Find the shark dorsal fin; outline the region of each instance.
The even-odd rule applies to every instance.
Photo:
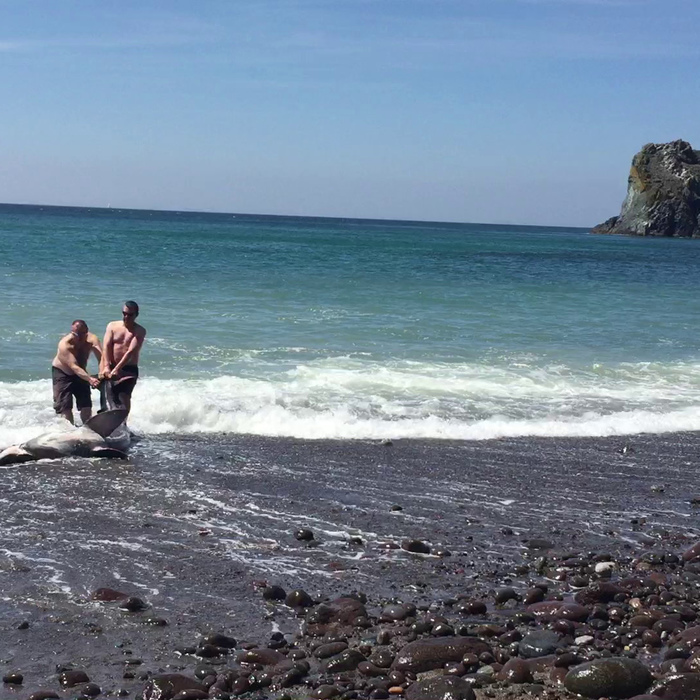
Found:
[[[120,408],[102,412],[94,416],[87,421],[84,426],[104,438],[108,437],[126,419],[127,413],[126,409]]]

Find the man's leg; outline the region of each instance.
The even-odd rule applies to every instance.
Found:
[[[76,400],[76,405],[79,411],[83,425],[92,415],[92,409],[91,388],[88,382],[78,377],[74,377],[72,392]]]
[[[53,395],[55,412],[59,415],[63,416],[68,422],[74,425],[73,412],[73,401],[71,389],[72,378],[54,367],[52,373]]]
[[[129,378],[113,384],[113,396],[115,404],[119,407],[126,409],[128,418],[131,406],[131,396],[134,388],[137,382],[137,378]]]

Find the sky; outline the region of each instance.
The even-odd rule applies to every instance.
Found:
[[[645,144],[683,138],[700,150],[700,2],[696,0],[0,0],[0,202],[319,216],[572,226],[592,226],[620,212],[632,156]]]

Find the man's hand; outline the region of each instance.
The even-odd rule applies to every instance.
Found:
[[[92,376],[90,376],[88,381],[89,381],[90,386],[95,389],[99,388],[100,382],[101,381],[97,378]]]
[[[112,377],[112,373],[110,369],[106,369],[101,373],[101,377],[105,379],[109,379]]]

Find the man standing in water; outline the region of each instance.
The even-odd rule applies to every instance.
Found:
[[[85,320],[75,320],[71,326],[71,331],[59,341],[56,355],[52,362],[52,376],[54,407],[56,413],[64,416],[70,423],[74,424],[73,413],[73,396],[83,423],[90,419],[92,412],[91,388],[98,388],[99,380],[89,375],[86,369],[91,352],[101,363],[102,355],[99,339],[88,330]]]
[[[134,301],[125,301],[122,311],[123,320],[110,322],[107,326],[104,341],[104,350],[100,367],[100,378],[111,380],[114,402],[127,410],[127,416],[131,406],[131,396],[139,375],[138,365],[140,350],[146,337],[146,329],[135,322],[139,312],[138,304]]]

